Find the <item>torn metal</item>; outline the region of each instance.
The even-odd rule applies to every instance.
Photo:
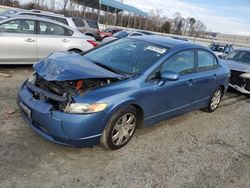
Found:
[[[74,101],[74,96],[82,95],[86,92],[90,90],[117,82],[126,78],[125,76],[117,74],[98,66],[91,62],[89,60],[78,54],[55,53],[43,60],[34,65],[35,72],[29,78],[26,83],[27,88],[32,92],[34,99],[39,100],[43,100],[49,103],[53,106],[52,110],[56,110],[63,111],[65,107]]]

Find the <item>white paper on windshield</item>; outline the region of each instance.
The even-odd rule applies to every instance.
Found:
[[[156,52],[160,54],[162,54],[166,52],[166,49],[164,48],[160,48],[153,46],[149,46],[145,49],[150,50]]]

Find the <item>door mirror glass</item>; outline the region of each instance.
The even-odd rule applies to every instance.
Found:
[[[174,72],[168,71],[164,71],[161,75],[161,79],[164,81],[175,81],[179,79],[179,74]]]

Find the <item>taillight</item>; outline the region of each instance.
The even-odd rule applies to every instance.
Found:
[[[99,44],[95,43],[97,42],[92,40],[87,40],[87,42],[88,42],[94,46],[95,47]]]

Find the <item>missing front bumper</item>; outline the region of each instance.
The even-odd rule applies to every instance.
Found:
[[[250,91],[246,90],[246,89],[235,84],[230,84],[229,82],[229,86],[242,93],[246,94],[250,94]]]

